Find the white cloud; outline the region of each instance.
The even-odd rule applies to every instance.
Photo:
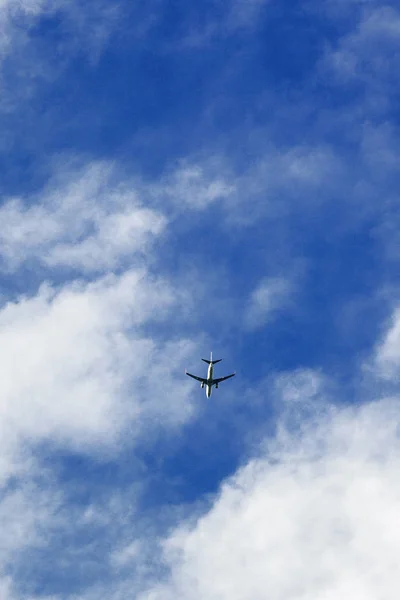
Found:
[[[219,160],[215,159],[200,163],[182,164],[171,173],[165,176],[161,182],[161,185],[152,187],[152,192],[156,198],[168,198],[170,205],[174,206],[181,211],[184,208],[199,210],[207,208],[212,203],[230,198],[235,193],[235,183],[228,182],[226,178],[220,174],[222,166]]]
[[[52,181],[43,195],[32,206],[32,198],[25,203],[18,199],[11,199],[0,208],[0,216],[3,226],[0,235],[0,253],[5,269],[14,269],[25,261],[35,259],[48,266],[66,266],[87,271],[103,271],[117,267],[122,259],[145,253],[154,238],[162,232],[166,224],[166,218],[158,212],[142,205],[135,192],[127,185],[113,185],[112,179],[114,174],[112,166],[106,163],[94,163],[83,169],[74,172],[62,175],[61,180]]]
[[[303,420],[298,436],[285,435],[270,446],[265,455],[251,461],[223,484],[211,510],[193,524],[179,527],[165,543],[165,556],[172,575],[167,583],[155,585],[141,596],[140,600],[166,600],[178,597],[187,600],[263,600],[267,597],[281,600],[350,597],[365,600],[396,600],[400,591],[397,556],[400,550],[400,525],[398,517],[398,505],[400,501],[400,443],[398,433],[398,400],[384,400],[357,408],[318,411],[317,401],[324,398],[315,398],[315,415],[306,424]]]
[[[167,367],[174,356],[176,370],[185,355],[192,352],[191,344],[183,340],[161,343],[143,332],[142,328],[163,320],[180,304],[179,296],[163,279],[151,279],[145,272],[129,271],[120,276],[110,276],[91,284],[76,283],[64,286],[59,292],[44,284],[37,296],[6,304],[0,311],[0,358],[4,371],[0,382],[1,442],[4,477],[12,466],[22,444],[46,440],[82,451],[107,451],[127,428],[132,441],[153,428],[175,426],[190,416],[192,410],[184,381],[175,382],[175,370]]]
[[[250,329],[256,329],[263,326],[274,314],[287,308],[292,301],[294,289],[293,281],[279,277],[263,278],[252,293],[249,302],[245,316],[245,326]]]
[[[135,253],[147,251],[149,244],[156,235],[161,233],[166,222],[164,217],[152,210],[141,207],[128,207],[125,211],[104,215],[96,215],[92,222],[95,232],[81,242],[76,243],[70,242],[57,244],[44,260],[49,266],[63,265],[80,268],[86,271],[94,271],[115,268],[121,258],[131,256]]]

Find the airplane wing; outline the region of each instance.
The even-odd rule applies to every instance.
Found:
[[[219,383],[236,375],[236,373],[231,373],[233,374],[219,378],[213,379],[212,382],[213,386],[215,384],[219,384]]]
[[[201,382],[206,383],[207,381],[207,379],[199,377],[189,373],[190,372],[185,371],[186,374],[194,379],[195,379]]]

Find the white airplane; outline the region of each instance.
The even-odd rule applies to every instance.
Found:
[[[201,359],[209,365],[208,369],[207,378],[199,377],[185,371],[186,374],[201,383],[201,388],[205,388],[203,387],[206,386],[206,395],[209,399],[214,385],[217,390],[219,383],[234,376],[237,373],[233,373],[227,376],[219,378],[213,378],[213,365],[221,361],[223,359],[212,360],[212,351],[211,353],[210,360],[205,359]]]

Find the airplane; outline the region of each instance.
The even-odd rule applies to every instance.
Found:
[[[206,359],[200,359],[209,365],[208,368],[207,378],[204,378],[188,373],[185,369],[185,373],[189,376],[198,381],[200,380],[201,388],[206,388],[206,395],[209,399],[214,385],[217,390],[219,383],[234,376],[237,373],[233,373],[227,376],[219,378],[213,378],[213,365],[221,361],[223,359],[213,360],[212,357],[212,351],[211,353],[210,360]]]

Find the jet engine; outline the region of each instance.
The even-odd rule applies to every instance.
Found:
[[[201,382],[200,386],[203,390],[204,386],[204,382]]]
[[[216,383],[215,386],[216,389],[218,389],[218,383]]]

